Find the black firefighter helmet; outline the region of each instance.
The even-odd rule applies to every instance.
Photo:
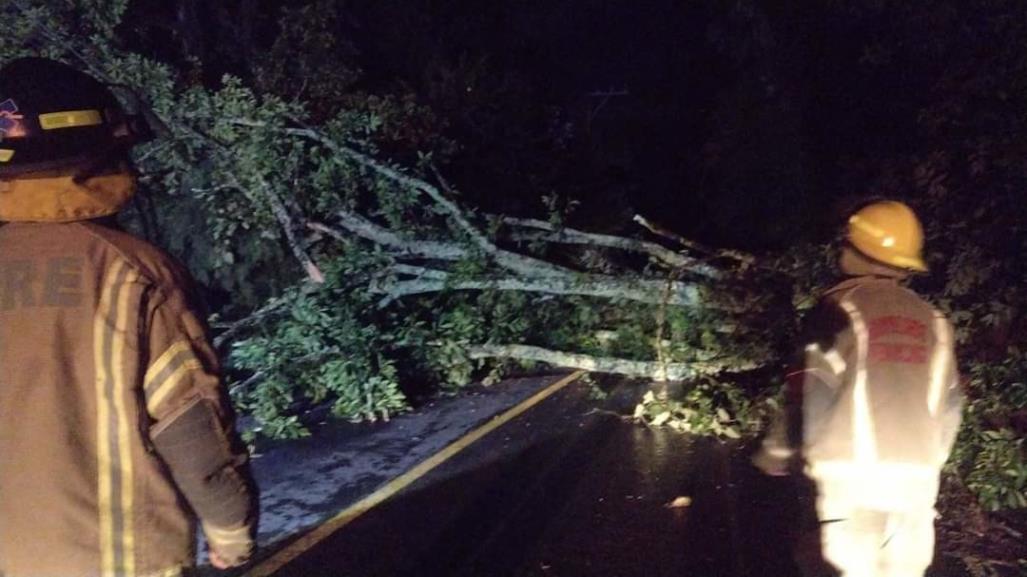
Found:
[[[148,126],[140,117],[127,114],[115,96],[106,85],[66,64],[43,58],[21,58],[12,61],[0,68],[0,180],[34,174],[67,174],[82,175],[103,170],[108,165],[124,158],[131,146],[149,137]]]

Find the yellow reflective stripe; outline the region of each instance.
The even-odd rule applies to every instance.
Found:
[[[106,282],[102,291],[101,300],[94,323],[94,360],[96,376],[97,422],[98,505],[101,558],[101,574],[105,577],[114,576],[114,553],[112,497],[112,458],[109,441],[110,433],[110,408],[106,400],[106,385],[109,377],[107,364],[106,337],[111,306],[111,297],[116,281],[125,265],[119,260],[107,274]]]
[[[175,356],[184,351],[191,350],[190,344],[186,341],[178,341],[169,347],[151,366],[146,372],[144,379],[144,388],[149,389],[153,386],[158,375],[171,363]]]
[[[147,371],[144,378],[144,388],[147,409],[151,416],[155,416],[160,406],[174,390],[184,381],[183,377],[188,371],[202,369],[202,365],[196,357],[191,345],[188,341],[177,341],[166,350],[152,365]]]
[[[184,571],[182,567],[176,566],[154,573],[150,573],[139,576],[141,577],[181,577]]]
[[[103,119],[99,110],[70,110],[43,114],[39,115],[39,122],[42,129],[47,130],[99,125],[103,123]]]
[[[0,162],[7,162],[11,160],[15,154],[15,150],[9,149],[0,149]]]
[[[202,364],[194,357],[189,357],[182,360],[174,366],[173,371],[158,387],[147,400],[147,409],[151,415],[156,414],[156,411],[168,396],[177,386],[183,382],[184,375],[190,371],[202,369]]]
[[[133,297],[130,287],[139,277],[124,261],[116,261],[107,273],[100,304],[94,322],[94,359],[96,370],[97,406],[98,511],[100,528],[101,574],[105,577],[133,577],[135,573],[135,548],[133,515],[134,503],[134,469],[132,456],[130,426],[125,395],[134,394],[127,385],[124,364],[129,315],[129,305]]]
[[[129,304],[133,295],[128,288],[139,279],[139,274],[133,270],[127,277],[120,293],[113,341],[114,393],[114,404],[119,424],[118,428],[121,470],[122,510],[123,523],[121,536],[122,540],[123,577],[135,577],[134,491],[134,466],[131,449],[130,425],[125,396],[130,393],[130,388],[126,382],[124,369],[125,365],[126,332],[129,318]]]

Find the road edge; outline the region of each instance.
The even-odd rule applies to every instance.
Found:
[[[286,565],[337,531],[396,494],[476,441],[517,417],[539,403],[582,377],[587,371],[578,370],[547,386],[523,401],[461,437],[400,475],[389,481],[368,495],[360,499],[322,523],[310,529],[297,539],[243,573],[243,577],[269,577]]]

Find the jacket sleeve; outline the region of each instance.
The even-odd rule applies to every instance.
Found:
[[[801,450],[810,437],[817,434],[817,416],[834,403],[839,393],[841,376],[845,369],[844,353],[839,350],[850,325],[845,314],[833,302],[822,302],[809,313],[804,321],[798,344],[786,375],[784,404],[774,415],[768,434],[753,459],[754,465],[768,474],[777,475],[793,472],[801,466]]]
[[[963,407],[965,399],[961,389],[958,375],[956,375],[947,391],[941,422],[941,465],[947,460],[951,452],[961,425]]]
[[[149,433],[152,444],[168,468],[175,483],[199,519],[208,542],[221,556],[235,563],[243,562],[252,553],[257,519],[256,494],[248,468],[248,453],[235,435],[232,410],[220,378],[217,357],[207,338],[205,326],[188,301],[186,280],[155,289],[148,308],[146,333],[149,359],[144,378],[145,407],[152,421]]]
[[[939,466],[943,465],[948,458],[956,439],[962,420],[962,412],[965,402],[955,351],[955,338],[953,329],[949,321],[943,320],[946,333],[946,342],[941,346],[945,346],[949,361],[948,371],[944,377],[945,387],[940,405],[940,441]]]

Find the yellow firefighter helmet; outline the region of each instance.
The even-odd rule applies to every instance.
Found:
[[[928,269],[922,258],[923,232],[921,224],[913,211],[905,204],[895,201],[880,201],[866,206],[851,216],[848,222],[848,240],[854,248],[869,258],[894,267],[924,272]]]

